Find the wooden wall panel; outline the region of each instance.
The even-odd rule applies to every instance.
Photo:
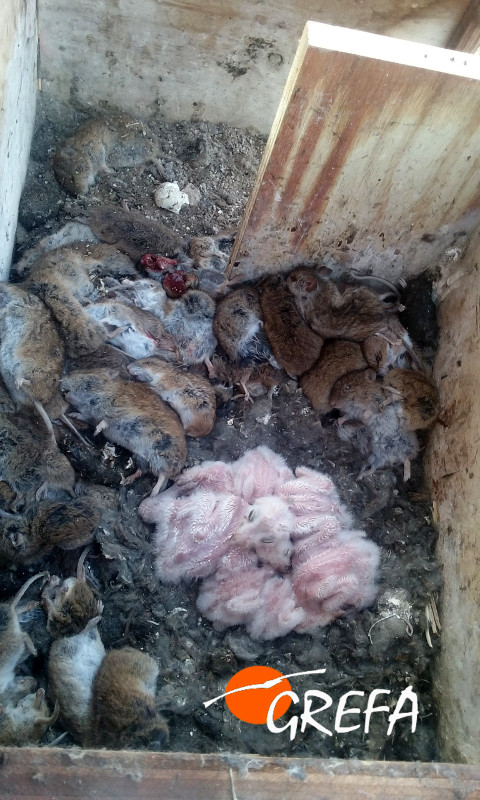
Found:
[[[478,267],[480,259],[480,230],[473,236],[463,261],[452,262],[444,267],[436,285],[440,334],[434,374],[440,390],[442,424],[437,424],[432,430],[426,455],[426,471],[432,494],[434,513],[439,529],[437,557],[443,571],[441,610],[442,628],[442,650],[438,659],[435,685],[442,752],[446,759],[480,763],[480,502],[480,287]]]
[[[368,800],[480,800],[480,769],[476,767],[462,765],[348,761],[337,759],[277,759],[248,755],[220,755],[118,751],[83,751],[77,748],[27,748],[23,749],[0,748],[0,800],[28,799],[69,800],[92,798],[99,800],[249,800],[351,800],[358,797]]]
[[[160,113],[174,120],[195,119],[226,123],[243,127],[253,126],[268,135],[304,23],[310,19],[321,22],[398,36],[444,46],[464,13],[470,0],[294,0],[124,0],[39,0],[40,50],[41,77],[44,91],[58,99],[94,109],[108,105],[117,106],[143,118]]]
[[[421,271],[472,231],[480,220],[480,139],[477,134],[480,111],[480,57],[366,33],[308,22],[300,42],[233,253],[230,267],[232,276],[285,269],[299,263],[320,259],[328,265],[343,264],[395,278]]]

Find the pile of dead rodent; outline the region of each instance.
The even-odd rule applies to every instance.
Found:
[[[37,743],[45,732],[57,719],[74,738],[84,745],[117,747],[137,745],[163,748],[168,738],[168,725],[155,709],[155,693],[158,667],[154,659],[137,649],[127,647],[106,653],[97,628],[103,606],[86,583],[83,564],[88,548],[79,559],[77,576],[62,581],[54,575],[48,579],[47,573],[39,573],[28,580],[10,603],[0,604],[2,647],[0,654],[0,743],[4,745],[21,745]],[[40,599],[47,617],[47,628],[53,640],[48,658],[48,694],[56,701],[53,710],[48,709],[44,688],[36,689],[36,680],[31,676],[16,676],[16,667],[25,657],[25,649],[35,655],[35,646],[29,635],[21,630],[19,619],[22,613],[34,606],[35,601],[18,608],[18,603],[31,584],[41,578],[45,585]]]
[[[181,473],[187,457],[186,436],[201,436],[213,430],[217,392],[225,397],[226,386],[241,386],[247,398],[261,387],[271,390],[288,376],[298,378],[304,393],[320,415],[335,408],[347,414],[338,423],[339,433],[351,435],[367,458],[363,472],[410,459],[417,453],[414,429],[427,426],[436,417],[437,394],[407,333],[397,320],[398,301],[351,281],[336,284],[311,267],[241,285],[217,297],[227,259],[221,237],[196,237],[190,241],[188,255],[178,250],[164,226],[122,208],[97,208],[86,225],[71,224],[27,254],[15,268],[22,281],[0,286],[0,370],[3,380],[1,407],[3,517],[0,553],[3,563],[34,564],[53,548],[75,549],[91,541],[100,515],[87,486],[80,487],[69,459],[57,449],[52,421],[103,432],[107,440],[124,446],[134,457],[126,482],[146,470],[156,477],[151,499],[143,502],[144,518],[157,523],[158,575],[166,580],[200,577],[204,580],[198,606],[219,628],[242,623],[258,639],[278,636],[289,630],[307,630],[374,600],[378,553],[351,524],[331,485],[320,487],[318,474],[283,473],[276,454],[268,454],[260,471],[250,466],[249,476],[256,490],[235,481],[242,469],[207,463],[201,471]],[[13,682],[16,691],[4,698],[4,720],[8,732],[25,704],[29,721],[36,708],[40,733],[51,718],[41,696]],[[86,689],[104,654],[94,622],[100,610],[97,604],[82,627],[62,632],[96,648]],[[59,703],[64,725],[78,741],[125,746],[124,732],[96,741],[91,729],[80,735],[62,709],[61,691],[50,690]],[[166,553],[160,517],[166,515],[183,535],[172,537],[174,551]],[[339,565],[349,548],[349,596],[337,593],[344,576]],[[192,549],[200,545],[193,532],[206,544],[201,571],[192,571]],[[155,668],[146,666],[148,694],[154,692]],[[283,589],[287,614],[280,619],[276,601]],[[232,595],[232,573],[244,576]],[[227,497],[228,515],[222,517],[220,499]],[[260,481],[271,468],[279,480]],[[25,732],[19,735],[22,743],[39,737]],[[209,509],[208,525],[197,514]],[[11,678],[20,654],[9,663]],[[160,494],[170,478],[175,486]],[[295,568],[300,576],[292,594]],[[279,513],[286,525],[277,527]],[[93,449],[86,438],[81,447]]]

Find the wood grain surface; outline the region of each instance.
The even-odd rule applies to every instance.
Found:
[[[420,272],[470,234],[480,221],[480,141],[477,130],[480,107],[480,57],[392,38],[311,22],[306,25],[282,98],[230,262],[229,277],[282,270],[318,260],[329,266],[340,264],[396,278]]]
[[[461,765],[302,759],[274,759],[248,755],[207,755],[197,754],[67,749],[57,748],[2,748],[0,752],[0,799],[7,800],[17,798],[43,800],[64,800],[78,798],[149,800],[321,800],[352,800],[356,798],[380,800],[480,800],[480,768]]]

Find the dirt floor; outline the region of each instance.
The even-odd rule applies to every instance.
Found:
[[[69,432],[61,434],[61,445],[83,483],[92,483],[105,510],[88,563],[87,573],[105,605],[99,630],[107,650],[129,644],[151,654],[159,663],[158,705],[169,722],[171,751],[258,753],[264,755],[308,756],[429,761],[437,757],[435,708],[432,693],[432,662],[439,642],[432,636],[432,648],[427,640],[425,608],[432,594],[438,594],[441,576],[433,555],[436,536],[420,458],[412,464],[412,479],[404,484],[401,466],[356,480],[364,459],[351,443],[338,439],[333,419],[319,419],[293,379],[285,379],[270,399],[264,395],[250,405],[241,397],[219,403],[214,431],[206,437],[188,440],[188,467],[208,459],[230,461],[262,443],[284,456],[292,469],[301,464],[330,475],[359,527],[382,548],[379,598],[372,607],[345,617],[313,634],[291,634],[266,643],[252,640],[240,626],[217,633],[195,608],[196,585],[162,585],[156,576],[151,541],[154,527],[141,522],[136,510],[152,487],[151,475],[119,489],[121,476],[128,473],[130,454],[85,430],[97,453],[92,457]],[[57,184],[50,165],[56,144],[71,133],[88,115],[57,104],[40,95],[29,173],[20,208],[17,258],[44,236],[101,203],[122,203],[164,222],[183,237],[213,233],[239,223],[266,140],[256,133],[202,122],[170,123],[160,118],[150,123],[161,141],[161,168],[123,168],[99,178],[85,199],[67,195]],[[407,719],[388,737],[386,715],[374,715],[368,735],[359,729],[329,736],[309,726],[291,742],[287,731],[275,736],[265,726],[242,723],[229,712],[222,700],[205,709],[201,703],[224,692],[227,681],[238,669],[253,665],[270,665],[284,674],[326,668],[325,676],[303,676],[291,682],[300,698],[307,689],[321,688],[334,698],[334,706],[322,715],[321,722],[332,731],[336,704],[342,694],[355,689],[366,695],[351,698],[348,705],[365,708],[369,691],[389,688],[394,702],[408,684],[419,696],[419,722],[414,734]],[[429,361],[435,349],[435,309],[427,276],[412,282],[404,292],[404,324]],[[38,565],[3,568],[1,600],[10,597],[27,576],[41,569],[64,577],[74,574],[79,552],[55,551]],[[184,207],[178,215],[156,208],[152,194],[159,182],[168,180],[199,189],[199,205]],[[36,611],[27,626],[39,652],[25,664],[43,682],[49,642],[42,611]],[[43,738],[46,744],[63,731],[58,725]],[[344,718],[344,725],[357,725],[361,717]],[[67,737],[60,746],[73,744]]]

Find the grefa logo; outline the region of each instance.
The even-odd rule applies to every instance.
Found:
[[[325,673],[326,669],[313,670],[285,675],[272,668],[264,666],[253,666],[241,670],[234,675],[227,684],[225,693],[203,703],[205,708],[224,698],[231,713],[239,719],[252,724],[266,724],[269,731],[275,734],[281,733],[289,729],[290,740],[295,739],[299,725],[302,734],[309,725],[326,735],[332,736],[334,732],[320,723],[319,716],[333,705],[333,699],[327,692],[316,689],[307,690],[304,694],[303,703],[293,689],[288,679],[307,675],[320,675]],[[369,693],[365,710],[348,704],[349,700],[354,704],[354,697],[364,697],[366,692],[355,690],[348,691],[339,698],[336,710],[334,729],[336,733],[347,733],[363,727],[365,733],[369,732],[370,719],[374,713],[388,713],[388,726],[386,737],[390,736],[396,723],[401,719],[410,718],[412,734],[416,729],[418,714],[418,700],[415,692],[409,686],[403,690],[392,711],[389,705],[376,704],[378,699],[381,703],[381,697],[390,695],[391,691],[387,689],[375,689]],[[301,715],[292,715],[288,721],[281,726],[274,723],[289,709],[292,703],[300,704]],[[342,717],[347,716],[359,715],[360,721],[356,724],[347,725],[342,723]]]

